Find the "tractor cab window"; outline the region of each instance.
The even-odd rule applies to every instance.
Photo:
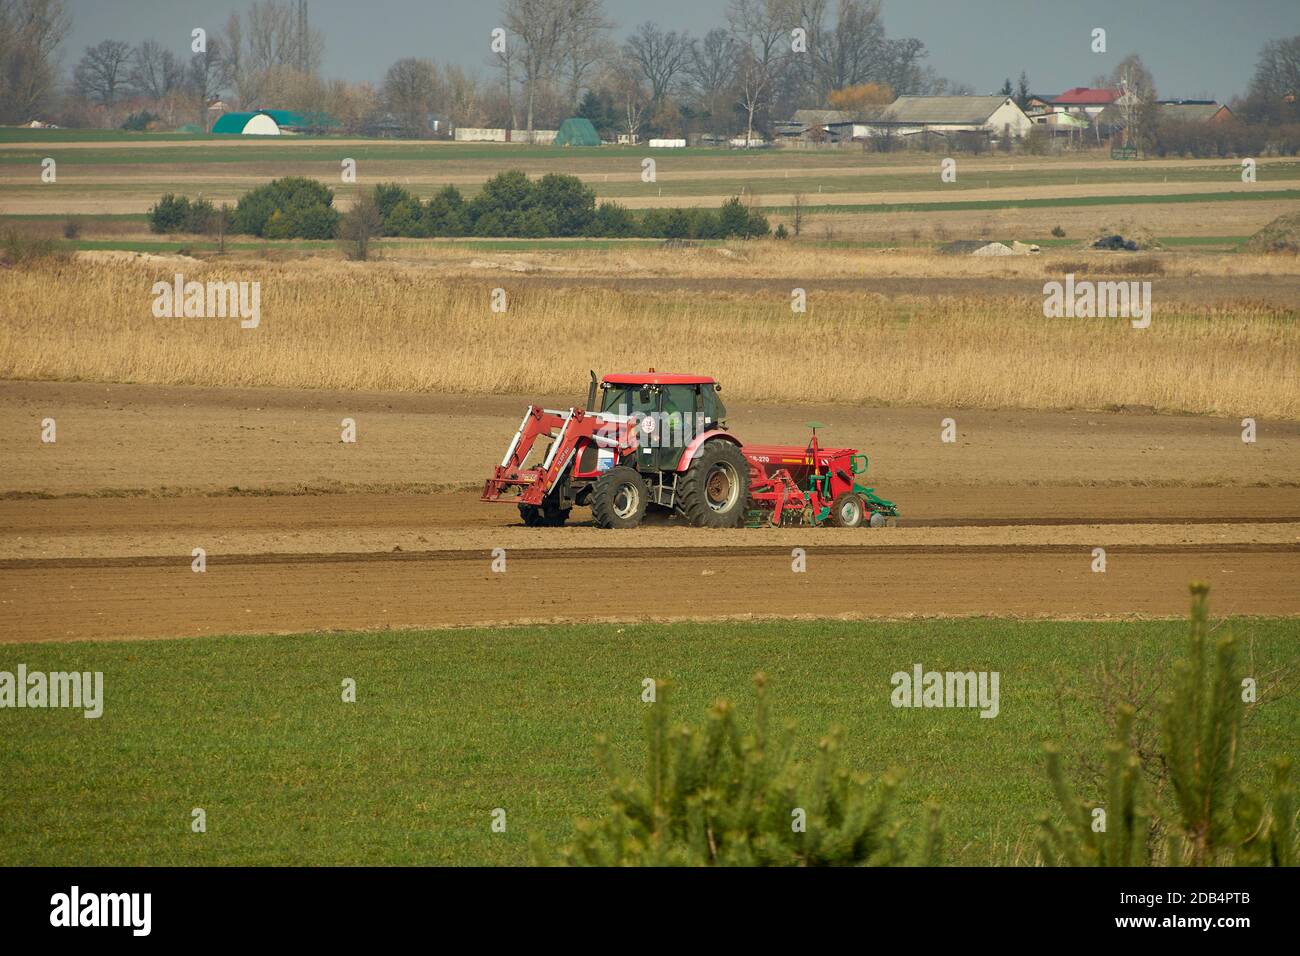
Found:
[[[681,414],[683,422],[688,422],[695,411],[697,386],[688,385],[671,385],[666,388],[664,402],[663,411],[668,414]]]
[[[627,415],[644,415],[653,413],[656,409],[658,386],[618,386],[605,389],[601,411]]]

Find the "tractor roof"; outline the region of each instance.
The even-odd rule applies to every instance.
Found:
[[[710,377],[695,375],[659,373],[652,370],[644,373],[610,374],[604,377],[603,382],[608,384],[625,385],[641,385],[645,384],[662,385],[685,384],[714,384],[715,380]]]

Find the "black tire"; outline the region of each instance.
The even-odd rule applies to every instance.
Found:
[[[519,512],[524,524],[529,527],[556,527],[563,526],[571,513],[571,508],[561,508],[553,498],[547,497],[542,506],[523,504],[518,505]]]
[[[694,526],[722,528],[741,527],[744,523],[749,498],[750,478],[748,461],[736,445],[726,439],[714,439],[705,443],[678,482],[678,507]]]
[[[839,494],[832,504],[828,520],[828,524],[834,527],[840,527],[853,528],[861,526],[864,522],[867,509],[862,497],[850,491]]]
[[[620,529],[639,527],[644,517],[649,501],[649,489],[641,475],[633,468],[625,466],[615,466],[600,476],[595,483],[591,495],[591,506],[594,521],[598,527]]]

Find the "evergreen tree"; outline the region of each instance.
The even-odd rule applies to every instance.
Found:
[[[792,727],[770,732],[764,676],[756,675],[757,705],[753,730],[745,734],[738,728],[732,704],[724,700],[711,705],[704,728],[669,725],[669,686],[660,682],[646,720],[647,756],[645,778],[628,777],[615,767],[607,745],[600,743],[601,760],[611,780],[609,810],[603,820],[579,823],[574,843],[555,854],[534,840],[534,855],[538,862],[571,865],[889,865],[907,862],[910,856],[892,812],[898,779],[887,773],[876,783],[839,765],[840,737],[835,731],[819,742],[817,760],[808,768],[795,761]],[[917,860],[936,864],[943,848],[937,807],[930,806]]]
[[[1049,865],[1145,865],[1153,862],[1171,865],[1294,865],[1296,846],[1294,791],[1288,779],[1290,760],[1275,761],[1270,797],[1266,800],[1239,781],[1244,675],[1238,663],[1236,638],[1229,632],[1212,642],[1208,626],[1207,584],[1194,583],[1190,632],[1184,657],[1174,663],[1172,688],[1161,698],[1161,757],[1167,768],[1174,806],[1158,808],[1142,784],[1139,761],[1132,747],[1132,708],[1121,706],[1114,737],[1107,745],[1105,807],[1077,798],[1065,782],[1056,748],[1048,747],[1048,774],[1066,820],[1059,828],[1045,815],[1041,817],[1040,853]],[[1100,830],[1095,810],[1105,810]]]

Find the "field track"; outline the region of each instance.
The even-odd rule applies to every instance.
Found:
[[[165,566],[128,566],[82,561],[73,566],[0,566],[0,598],[5,604],[6,641],[127,639],[224,634],[591,620],[634,621],[711,617],[901,617],[970,615],[1076,618],[1177,615],[1184,611],[1186,581],[1201,578],[1214,586],[1217,614],[1300,614],[1300,545],[1116,548],[1104,575],[1089,571],[1089,551],[1060,546],[910,549],[819,548],[809,544],[806,573],[794,574],[785,548],[736,548],[661,550],[562,549],[514,552],[505,574],[492,573],[488,552],[363,555],[282,555],[212,560],[205,575],[194,574],[184,555]]]
[[[962,488],[913,489],[917,516],[892,530],[771,529],[710,532],[666,522],[623,534],[595,530],[579,511],[575,528],[525,529],[511,508],[480,504],[473,495],[331,495],[254,498],[64,499],[0,502],[0,606],[8,623],[3,641],[126,639],[241,633],[567,621],[809,615],[872,618],[966,615],[1093,617],[1179,615],[1186,582],[1195,577],[1212,582],[1220,614],[1300,614],[1299,494],[1291,488],[1239,488],[1214,515],[1195,510],[1205,489],[1055,488],[981,488],[974,517],[944,517]],[[207,549],[207,572],[193,573],[188,552],[196,542]],[[1107,549],[1107,573],[1090,571],[1093,546]],[[506,548],[507,573],[491,571],[492,548]],[[792,548],[805,548],[807,571],[791,571]],[[1111,511],[1108,525],[1078,511]],[[17,543],[35,540],[42,556],[33,556]]]

